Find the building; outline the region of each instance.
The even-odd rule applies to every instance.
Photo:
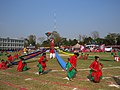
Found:
[[[10,39],[9,37],[7,38],[1,38],[0,36],[0,50],[19,50],[24,48],[24,40],[16,39]]]

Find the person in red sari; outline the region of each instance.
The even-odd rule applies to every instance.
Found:
[[[8,55],[8,61],[12,63],[14,60],[12,56],[13,55]]]
[[[70,80],[74,80],[72,79],[76,76],[77,70],[76,65],[77,67],[77,58],[79,55],[79,53],[75,52],[73,56],[70,57],[69,61],[71,65],[70,66],[68,69],[69,73],[68,71],[68,77]],[[73,70],[74,68],[74,72],[72,72]]]
[[[90,80],[95,81],[93,82],[99,83],[102,78],[102,72],[103,64],[99,62],[99,58],[100,57],[96,56],[95,57],[94,63],[93,61],[89,67],[91,69],[90,72]]]
[[[22,60],[20,60],[18,64],[17,71],[21,72],[23,67]]]
[[[14,61],[14,57],[13,59],[12,55],[8,55],[8,58],[9,66],[12,67],[12,62]]]
[[[81,53],[80,58],[81,59],[83,59],[83,53]]]
[[[20,60],[18,64],[17,71],[22,72],[22,71],[26,71],[28,68],[27,67],[27,63],[24,61]]]
[[[46,53],[43,53],[39,60],[38,59],[39,64],[36,66],[39,68],[38,73],[39,71],[39,75],[44,73],[44,72],[46,68],[46,62],[48,61],[46,57]]]
[[[7,69],[7,66],[5,61],[3,60],[1,60],[0,67],[0,69],[4,69],[3,70]]]
[[[19,56],[17,53],[16,54],[15,53],[13,57],[15,61],[16,60],[17,60]]]

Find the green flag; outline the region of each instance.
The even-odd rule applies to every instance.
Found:
[[[50,32],[46,32],[48,33],[45,33],[48,38],[51,34]]]

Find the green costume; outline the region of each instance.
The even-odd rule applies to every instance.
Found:
[[[28,70],[27,65],[28,64],[24,61],[22,61],[24,67],[23,67],[22,71],[24,71]]]
[[[76,72],[77,71],[73,68],[72,70],[69,70],[71,66],[72,66],[70,62],[69,61],[66,65],[67,75],[69,79],[73,78],[75,76]]]
[[[90,80],[93,81],[94,81],[94,77],[92,77],[92,74],[93,70],[90,70]],[[102,75],[100,78],[100,81],[103,77]]]
[[[111,56],[113,57],[114,56],[114,52],[111,52]]]
[[[37,67],[39,68],[38,72],[41,73],[42,73],[43,69],[42,71],[42,65],[38,63]]]
[[[28,69],[26,65],[23,67],[23,71],[26,71]]]
[[[120,51],[118,51],[118,55],[120,58]]]

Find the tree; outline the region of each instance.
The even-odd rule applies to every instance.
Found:
[[[95,40],[98,45],[105,44],[104,39],[100,38],[99,38],[95,39]]]
[[[83,34],[82,39],[85,45],[85,38],[88,38],[86,37],[88,36],[84,35]]]
[[[29,41],[26,37],[24,40],[24,47],[30,46],[29,45]]]
[[[91,44],[93,40],[91,37],[86,37],[84,40],[84,44]]]
[[[39,44],[42,44],[45,39],[46,38],[42,36],[38,38]]]
[[[91,34],[92,38],[95,39],[99,38],[99,32],[97,31],[93,31]]]
[[[46,40],[45,42],[44,40],[41,46],[46,47],[50,47],[50,45],[49,40]]]
[[[36,48],[39,48],[40,46],[40,44],[38,42],[36,45]]]
[[[105,40],[109,41],[107,43],[107,45],[120,45],[120,33],[109,33],[106,37],[105,35]],[[106,42],[105,41],[105,43],[106,43]]]
[[[36,44],[36,36],[34,35],[29,35],[28,38],[29,42],[29,46],[31,44],[33,46],[37,45]]]
[[[67,38],[61,38],[61,40],[60,45],[69,46],[69,42],[68,42]]]
[[[51,37],[52,38],[54,38],[55,45],[59,46],[60,44],[61,38],[58,32],[57,31],[53,31]]]
[[[80,33],[78,39],[79,37],[79,41],[82,41],[82,35]]]
[[[117,39],[116,37],[117,43],[117,45],[120,45],[120,34],[119,32]]]

